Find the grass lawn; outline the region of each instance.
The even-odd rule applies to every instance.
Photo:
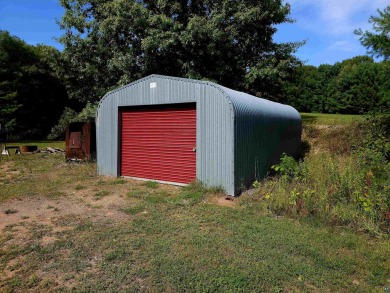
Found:
[[[7,142],[7,145],[18,146],[27,146],[34,145],[38,146],[38,150],[39,149],[47,147],[58,148],[65,149],[65,141],[61,141],[45,140],[41,140],[39,141],[23,141],[11,142]]]
[[[334,114],[312,113],[300,113],[302,120],[303,124],[329,125],[345,125],[350,123],[354,121],[358,121],[362,119],[364,117],[361,115],[346,115]]]
[[[19,155],[0,158],[0,292],[21,292],[30,290],[40,292],[58,291],[95,292],[103,291],[144,292],[314,292],[386,292],[390,286],[390,243],[388,238],[374,238],[339,227],[326,227],[309,218],[301,221],[274,215],[259,207],[245,195],[232,201],[216,190],[210,191],[195,185],[183,188],[147,182],[101,177],[97,176],[95,164],[65,163],[63,156],[56,154]]]

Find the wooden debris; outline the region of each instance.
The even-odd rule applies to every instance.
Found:
[[[64,153],[65,151],[59,148],[55,148],[47,147],[45,148],[43,148],[37,151],[39,153],[45,153],[49,154],[58,153]]]

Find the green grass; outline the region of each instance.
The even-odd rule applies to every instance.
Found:
[[[92,223],[89,219],[81,218],[73,219],[76,229],[55,234],[59,240],[46,246],[32,242],[21,246],[1,249],[0,260],[3,265],[18,257],[23,257],[26,264],[18,271],[18,275],[0,284],[0,289],[22,291],[28,288],[40,290],[51,280],[46,277],[52,273],[61,275],[66,281],[56,289],[65,290],[101,292],[106,291],[191,292],[266,292],[297,291],[301,292],[322,291],[381,292],[388,284],[386,272],[390,270],[388,256],[390,252],[389,241],[375,240],[340,229],[331,229],[306,222],[293,221],[289,219],[265,215],[252,208],[229,208],[208,204],[195,204],[190,208],[178,206],[167,202],[143,201],[139,208],[128,208],[129,220],[121,223],[103,222]],[[52,234],[52,230],[37,226],[33,237],[41,238]],[[5,236],[0,236],[0,245],[5,243]],[[66,282],[70,283],[72,287],[67,287]]]
[[[69,190],[68,186],[74,184],[74,191],[81,183],[75,184],[74,183],[81,180],[87,181],[96,178],[96,165],[92,164],[78,164],[66,163],[63,154],[47,154],[40,153],[29,155],[22,155],[0,156],[0,202],[13,198],[31,197],[38,196],[56,197],[65,195]]]
[[[157,189],[159,185],[158,184],[157,182],[153,181],[147,181],[142,184],[142,185],[151,189]]]
[[[95,193],[94,197],[97,201],[98,200],[110,194],[110,192],[106,190],[101,190],[103,191],[99,191]]]
[[[312,113],[300,113],[302,120],[303,124],[329,125],[344,125],[352,123],[352,122],[362,120],[363,116],[361,115],[354,115],[334,114]]]
[[[127,182],[126,180],[118,178],[119,179],[116,179],[109,183],[110,184],[115,185],[119,185],[126,184]]]
[[[33,146],[38,146],[38,149],[43,149],[41,148],[49,147],[56,148],[65,149],[65,141],[60,141],[44,140],[34,141],[36,140],[32,141],[18,141],[12,142],[14,141],[8,142],[7,141],[7,145],[25,146],[35,145]]]

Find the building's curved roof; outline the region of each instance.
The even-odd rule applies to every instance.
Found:
[[[155,78],[194,83],[211,86],[221,91],[232,105],[233,109],[236,114],[243,113],[251,113],[259,115],[263,115],[266,117],[288,117],[295,120],[302,120],[296,109],[290,106],[261,98],[242,92],[231,89],[220,85],[210,81],[198,80],[176,77],[154,74],[152,74],[136,81],[108,92],[99,103],[102,103],[104,99],[117,92],[142,82]]]

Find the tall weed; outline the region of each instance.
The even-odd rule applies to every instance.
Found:
[[[389,179],[390,169],[389,156],[390,150],[389,137],[389,118],[370,117],[365,121],[347,128],[352,132],[361,135],[359,139],[352,139],[341,143],[344,147],[342,152],[327,152],[311,153],[302,161],[298,162],[283,153],[280,163],[271,167],[277,172],[277,176],[253,184],[257,189],[256,195],[262,202],[261,206],[265,206],[274,213],[297,217],[304,216],[316,217],[325,223],[333,225],[347,225],[359,230],[366,230],[375,234],[390,232],[389,216],[390,206],[390,186]],[[334,128],[340,139],[346,139],[346,134],[340,135],[340,129]]]

